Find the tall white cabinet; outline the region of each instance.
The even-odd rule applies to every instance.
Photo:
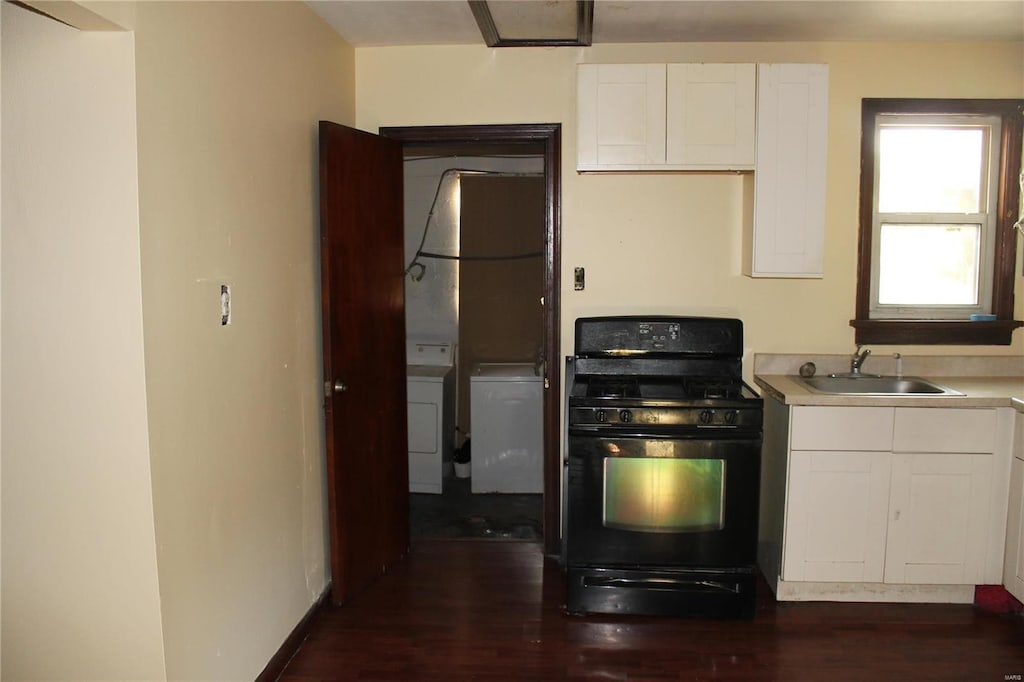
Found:
[[[823,277],[828,108],[828,66],[820,64],[759,64],[757,75],[757,133],[752,226],[746,234],[745,274],[754,277]]]

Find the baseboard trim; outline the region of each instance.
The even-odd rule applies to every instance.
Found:
[[[941,603],[970,604],[974,603],[975,585],[922,585],[910,584],[811,582],[777,580],[773,586],[777,601],[815,601],[860,602],[925,603]]]
[[[314,603],[285,640],[264,669],[256,678],[256,682],[274,682],[281,676],[287,665],[295,655],[308,635],[311,623],[315,616],[330,603],[331,587],[329,583],[321,595]]]

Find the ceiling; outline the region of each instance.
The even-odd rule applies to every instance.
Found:
[[[861,41],[1024,41],[1024,0],[596,0],[594,9],[593,43]],[[467,1],[461,0],[307,0],[309,5],[354,47],[415,45],[485,44]]]

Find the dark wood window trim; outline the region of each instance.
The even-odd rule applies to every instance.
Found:
[[[1024,130],[1024,100],[974,99],[863,99],[862,107],[861,174],[856,316],[850,323],[855,329],[855,339],[858,344],[973,345],[1010,345],[1013,330],[1024,324],[1013,319],[1014,301],[1013,289],[1016,264],[1016,231],[1014,224],[1018,217],[1019,197],[1018,176],[1021,166],[1022,134]],[[979,114],[1000,116],[1002,123],[995,251],[993,269],[992,311],[998,318],[992,322],[973,322],[961,320],[869,320],[870,297],[876,116],[891,113]]]

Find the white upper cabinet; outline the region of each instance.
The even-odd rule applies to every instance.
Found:
[[[599,65],[594,64],[578,66],[577,82],[578,170],[627,170],[660,167],[665,164],[665,82],[666,66],[662,64]]]
[[[584,64],[577,68],[577,170],[584,171],[753,170],[754,164],[756,70],[754,64]]]
[[[759,64],[757,80],[757,131],[752,230],[744,260],[744,273],[754,277],[822,277],[826,180],[828,106],[828,66],[819,64]]]
[[[828,112],[828,65],[818,64],[583,64],[577,68],[577,170],[582,171],[753,171],[753,191],[745,196],[746,228],[744,232],[743,274],[753,277],[820,278],[823,274]]]
[[[714,170],[752,170],[754,166],[755,119],[755,64],[667,64],[666,165],[672,168]]]

